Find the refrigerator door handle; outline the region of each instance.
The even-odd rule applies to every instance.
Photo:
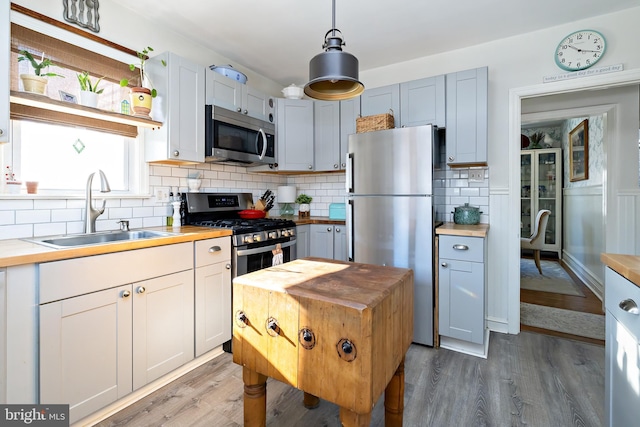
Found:
[[[347,219],[346,223],[347,229],[347,255],[350,262],[354,262],[354,258],[353,249],[354,245],[353,222],[353,200],[349,199],[346,207],[347,207],[346,217]]]
[[[346,172],[346,192],[348,193],[352,193],[354,192],[353,187],[353,164],[354,158],[353,160],[354,153],[348,153],[347,155]]]

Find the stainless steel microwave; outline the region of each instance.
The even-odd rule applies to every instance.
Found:
[[[275,124],[247,116],[243,114],[216,106],[206,105],[205,110],[206,117],[205,140],[205,162],[231,162],[240,163],[246,166],[252,166],[275,163]]]

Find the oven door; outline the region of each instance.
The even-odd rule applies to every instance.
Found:
[[[273,260],[272,250],[276,249],[276,244],[280,243],[283,254],[283,262],[288,262],[297,258],[296,245],[296,238],[292,238],[273,240],[259,244],[244,245],[233,248],[232,276],[233,278],[272,266]]]

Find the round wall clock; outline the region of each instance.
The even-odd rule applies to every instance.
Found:
[[[555,62],[561,68],[568,71],[576,71],[586,69],[597,63],[604,54],[606,49],[606,42],[604,36],[599,32],[592,30],[581,30],[570,34],[563,39],[557,46],[555,54]]]

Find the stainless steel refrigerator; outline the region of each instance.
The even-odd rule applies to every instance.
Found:
[[[347,212],[348,252],[350,261],[414,269],[414,342],[433,346],[433,311],[434,305],[433,268],[434,227],[433,214],[433,159],[438,146],[436,127],[429,125],[377,131],[350,135],[346,171],[346,184],[348,196]]]

